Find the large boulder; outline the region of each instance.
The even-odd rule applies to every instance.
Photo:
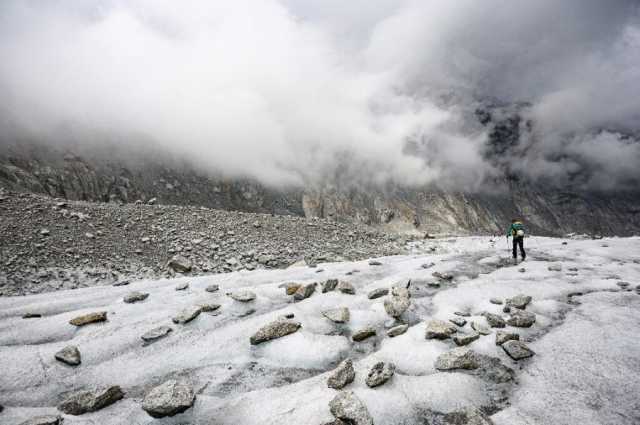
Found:
[[[175,272],[184,273],[191,271],[192,267],[191,261],[184,257],[180,255],[176,255],[168,261],[167,266]]]
[[[374,423],[372,418],[368,410],[362,401],[351,391],[342,391],[330,401],[329,406],[331,413],[338,419],[342,420],[351,425],[373,425]]]
[[[70,346],[65,347],[56,353],[54,358],[64,363],[72,366],[76,366],[81,364],[81,355],[79,350],[77,346]]]
[[[329,377],[327,383],[328,387],[335,389],[341,389],[350,383],[354,381],[355,377],[355,371],[353,367],[353,363],[351,359],[346,359],[335,369]]]
[[[194,403],[196,397],[192,389],[188,384],[174,380],[169,380],[154,388],[145,396],[141,407],[151,416],[155,418],[160,418],[168,416],[173,416],[183,412],[190,408]]]
[[[342,308],[338,308],[327,310],[322,312],[323,316],[335,323],[339,323],[340,324],[348,322],[350,318],[350,313],[349,309],[345,307],[340,307]]]
[[[438,370],[445,371],[459,369],[471,370],[476,369],[480,366],[477,355],[474,351],[460,347],[445,353],[444,353],[437,357],[435,364],[435,368]]]
[[[294,333],[301,327],[301,323],[293,321],[279,319],[264,326],[257,331],[254,335],[250,337],[250,342],[252,345],[256,345]]]
[[[410,294],[407,288],[401,287],[393,287],[391,293],[391,297],[384,300],[384,308],[388,315],[394,318],[400,318],[405,311],[410,307],[411,302],[410,298]]]
[[[521,310],[516,310],[511,313],[511,315],[506,322],[511,326],[518,327],[531,327],[535,323],[536,319],[536,314]]]
[[[457,332],[457,327],[450,323],[445,322],[441,320],[432,320],[427,323],[426,330],[426,339],[447,339]]]
[[[90,412],[94,412],[113,404],[124,397],[124,393],[119,386],[111,386],[111,387],[99,389],[94,391],[81,391],[72,393],[66,397],[58,407],[59,410],[70,415],[81,415]]]
[[[107,320],[107,311],[102,311],[100,312],[96,312],[76,317],[70,320],[69,323],[75,326],[79,327],[94,323],[103,322]]]
[[[365,382],[368,387],[373,388],[382,385],[388,381],[394,375],[395,371],[395,365],[391,363],[385,362],[378,362],[371,369],[368,374]]]

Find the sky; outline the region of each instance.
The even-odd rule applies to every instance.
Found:
[[[431,184],[471,191],[502,174],[505,165],[530,179],[607,190],[636,187],[640,179],[640,4],[634,0],[393,0],[184,0],[2,0],[0,10],[0,144],[22,139],[60,145],[71,140],[89,146],[117,143],[126,146],[140,146],[187,160],[204,172],[254,178],[271,186],[321,185],[338,178],[353,183],[419,185]],[[503,114],[518,113],[522,120],[519,140],[496,159],[486,155],[491,127],[479,124],[475,110],[499,105]]]

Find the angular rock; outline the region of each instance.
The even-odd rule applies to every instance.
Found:
[[[501,316],[486,312],[483,315],[485,318],[490,327],[495,328],[502,328],[506,327],[506,322]]]
[[[331,309],[322,312],[323,316],[335,323],[345,323],[349,321],[350,317],[350,312],[348,308],[344,307],[341,308]]]
[[[457,328],[455,325],[439,320],[432,320],[427,323],[426,330],[426,339],[446,339],[450,337],[457,332]]]
[[[73,393],[67,396],[62,403],[58,406],[58,410],[71,415],[81,415],[90,412],[94,412],[113,404],[124,397],[124,393],[119,386],[113,386],[93,391],[82,391]]]
[[[375,299],[388,295],[390,289],[386,288],[378,288],[373,290],[368,293],[368,299]]]
[[[355,371],[353,367],[353,363],[351,359],[346,359],[334,370],[327,380],[327,384],[329,388],[337,389],[341,389],[350,383],[354,381],[355,377]]]
[[[193,320],[200,315],[203,309],[199,306],[191,306],[184,309],[177,315],[172,318],[172,321],[177,324],[185,324]]]
[[[100,312],[96,312],[76,317],[70,320],[69,323],[73,325],[78,327],[83,326],[94,323],[103,322],[107,320],[107,313],[105,310]]]
[[[290,296],[294,295],[302,286],[301,284],[295,283],[288,283],[287,285],[286,283],[285,290],[286,294]]]
[[[41,416],[37,416],[26,421],[20,423],[19,425],[59,425],[63,424],[63,418],[58,415],[45,415]],[[0,413],[2,410],[0,408]]]
[[[254,292],[250,291],[237,291],[239,292],[228,293],[227,295],[234,300],[240,302],[250,302],[256,299],[256,295]]]
[[[394,375],[395,371],[395,365],[391,363],[385,362],[377,362],[372,368],[369,372],[365,381],[368,387],[373,388],[382,385],[388,381]]]
[[[293,296],[295,300],[300,301],[309,297],[314,293],[317,285],[316,283],[312,283],[312,284],[303,285],[295,292]]]
[[[340,292],[345,294],[354,295],[355,293],[355,289],[351,283],[344,281],[340,281],[337,286],[336,289]]]
[[[81,355],[78,347],[70,345],[70,346],[65,347],[56,353],[55,354],[55,358],[60,361],[64,363],[72,366],[76,366],[81,364]]]
[[[168,261],[167,266],[176,272],[185,273],[191,271],[192,265],[191,261],[184,257],[180,255],[176,255]]]
[[[184,282],[177,285],[176,284],[175,290],[177,291],[181,291],[185,290],[189,288],[189,282]]]
[[[535,314],[522,310],[516,310],[511,313],[511,316],[507,319],[507,323],[511,326],[518,327],[530,327],[535,323],[536,319]]]
[[[301,327],[301,323],[287,320],[277,320],[260,328],[254,335],[250,337],[250,343],[253,345],[257,345],[261,343],[286,336],[295,332]]]
[[[449,320],[452,323],[459,327],[464,327],[466,324],[467,322],[468,321],[460,317],[456,317]]]
[[[161,326],[148,331],[140,337],[146,342],[151,342],[157,340],[166,336],[174,330],[168,326]]]
[[[405,333],[408,329],[410,325],[404,324],[403,325],[399,325],[392,328],[387,331],[387,336],[391,337],[395,337]]]
[[[496,336],[496,342],[495,340],[496,345],[501,345],[508,341],[513,340],[519,340],[520,337],[519,334],[502,331],[497,331]]]
[[[507,305],[513,307],[523,310],[525,309],[528,304],[532,301],[532,297],[523,294],[519,294],[512,298],[507,299]]]
[[[338,284],[338,279],[328,279],[326,282],[322,283],[322,293],[325,293],[330,292],[335,290]]]
[[[519,360],[531,357],[535,354],[532,350],[531,351],[528,347],[524,342],[517,340],[511,340],[502,344],[503,350],[514,360]]]
[[[126,294],[123,300],[126,303],[134,303],[142,301],[149,297],[149,293],[144,293],[136,291]]]
[[[144,398],[142,404],[142,408],[151,416],[155,418],[160,418],[170,416],[174,416],[187,410],[194,404],[196,396],[192,389],[188,384],[174,380],[169,380],[152,389]]]
[[[217,292],[219,289],[219,285],[217,284],[214,284],[207,286],[205,290],[207,292],[214,293],[212,292]]]
[[[359,330],[352,335],[352,340],[358,342],[362,341],[368,338],[376,335],[376,331],[374,328],[368,327],[363,329]]]
[[[459,347],[438,356],[435,363],[435,369],[443,371],[459,369],[470,370],[477,369],[480,365],[476,353],[473,351],[465,348]]]
[[[479,334],[475,332],[474,333],[462,334],[458,333],[452,338],[454,342],[457,346],[465,346],[480,338],[480,334]]]
[[[471,321],[471,328],[481,335],[487,335],[491,334],[491,330],[486,326],[475,321]]]
[[[373,425],[374,423],[372,418],[368,410],[361,400],[351,391],[342,391],[330,401],[329,406],[331,413],[338,419],[342,420],[351,425]]]

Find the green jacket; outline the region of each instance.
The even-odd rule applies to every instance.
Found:
[[[524,226],[521,222],[517,221],[513,223],[512,223],[510,227],[507,232],[507,236],[511,236],[516,237],[518,229],[519,230],[525,230]]]

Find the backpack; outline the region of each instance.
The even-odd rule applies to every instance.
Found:
[[[513,229],[511,234],[515,237],[524,237],[525,234],[524,227],[521,222],[517,222],[512,225]]]

